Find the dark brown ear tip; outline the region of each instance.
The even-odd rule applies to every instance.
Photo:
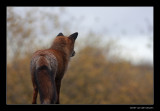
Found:
[[[72,34],[68,37],[74,40],[77,38],[78,34],[78,32],[76,32]]]
[[[78,35],[78,32],[73,33],[77,35]]]
[[[60,32],[57,36],[64,36],[63,33]]]
[[[71,35],[77,37],[78,36],[78,32],[76,32]]]

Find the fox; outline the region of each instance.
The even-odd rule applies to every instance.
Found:
[[[64,75],[67,69],[67,67],[71,57],[75,56],[74,45],[78,35],[78,32],[76,32],[72,34],[69,36],[64,36],[63,33],[60,32],[55,38],[52,43],[50,48],[36,51],[37,52],[34,52],[31,58],[30,67],[31,77],[33,88],[33,93],[32,104],[37,104],[37,96],[39,92],[40,98],[40,103],[43,104],[60,104],[60,94],[61,82]]]

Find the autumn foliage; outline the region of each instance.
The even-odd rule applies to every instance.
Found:
[[[63,79],[62,82],[61,97],[60,95],[61,104],[153,104],[153,68],[146,65],[136,66],[130,63],[125,61],[121,61],[116,63],[114,63],[107,59],[103,53],[103,49],[94,48],[87,46],[85,48],[81,49],[71,61],[69,65],[68,70]],[[7,65],[7,104],[31,104],[32,98],[32,93],[33,91],[31,81],[30,70],[29,72],[30,59],[28,56],[23,58],[15,61]]]

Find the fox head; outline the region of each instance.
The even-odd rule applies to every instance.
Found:
[[[75,54],[74,47],[75,41],[78,35],[78,32],[76,32],[74,33],[69,36],[64,36],[63,33],[59,33],[56,37],[53,42],[52,48],[57,50],[61,51],[66,54],[70,57],[73,57]]]

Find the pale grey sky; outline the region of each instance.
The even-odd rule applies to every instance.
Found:
[[[147,44],[154,41],[150,41],[149,37],[153,37],[153,7],[68,7],[67,6],[66,11],[70,14],[65,16],[67,17],[70,16],[74,16],[76,24],[79,25],[79,33],[83,33],[92,30],[92,31],[97,33],[98,34],[102,34],[107,40],[109,36],[117,39],[118,43],[124,47],[121,52],[122,52],[121,55],[126,59],[131,61],[135,63],[138,63],[142,61],[140,60],[146,60],[149,62],[153,63],[153,49],[147,48]]]
[[[90,31],[92,31],[97,34],[103,35],[99,37],[103,37],[107,39],[113,38],[118,40],[119,44],[120,44],[124,47],[122,50],[122,56],[127,57],[124,55],[128,55],[127,59],[136,63],[143,59],[147,60],[153,63],[153,49],[152,49],[147,48],[148,41],[149,42],[153,43],[153,40],[149,41],[149,37],[153,37],[153,7],[64,7],[66,12],[61,14],[61,12],[57,9],[60,7],[41,7],[41,8],[37,10],[44,10],[42,11],[57,13],[61,16],[60,19],[61,24],[63,25],[63,22],[68,21],[72,22],[72,24],[68,24],[69,27],[71,32],[79,32],[79,38],[83,38]],[[21,14],[23,17],[24,13],[24,9],[30,10],[33,7],[26,7],[28,8],[20,7],[18,9],[17,7],[17,12]],[[52,24],[48,23],[48,30],[52,30],[50,32],[53,30],[51,26]],[[65,32],[64,30],[60,30],[59,32]],[[53,36],[53,32],[52,34],[48,36]],[[37,17],[38,19],[38,14]],[[24,19],[26,18],[25,16]]]
[[[119,35],[124,34],[131,35],[150,34],[151,34],[148,30],[148,25],[154,26],[153,25],[153,7],[65,7],[67,12],[70,14],[64,16],[66,17],[65,19],[70,16],[74,16],[77,20],[73,21],[76,22],[78,26],[79,25],[80,28],[84,28],[83,29],[82,31],[86,31],[91,30],[98,33],[102,33],[112,35]]]

